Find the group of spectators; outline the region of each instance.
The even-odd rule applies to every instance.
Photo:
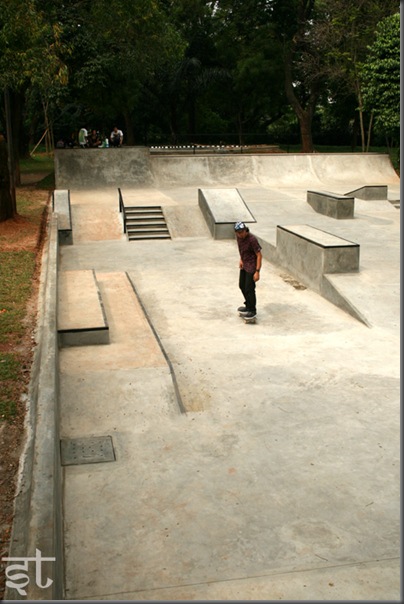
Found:
[[[74,132],[71,136],[69,140],[61,139],[57,142],[56,146],[59,148],[71,148],[77,146],[81,148],[94,148],[117,147],[123,146],[123,132],[115,125],[109,137],[103,136],[100,132],[95,129],[89,130],[83,126],[79,131],[77,141]]]
[[[101,136],[99,132],[95,129],[92,129],[89,134],[85,127],[80,129],[78,137],[79,146],[83,148],[90,147],[117,147],[122,146],[123,142],[123,132],[115,125],[108,139]]]

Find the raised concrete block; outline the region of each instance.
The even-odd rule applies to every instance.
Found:
[[[366,200],[386,200],[388,197],[388,189],[387,185],[366,185],[350,192],[345,194],[361,199]]]
[[[354,217],[354,196],[340,195],[325,191],[307,191],[307,201],[313,208],[318,213],[337,219],[348,219]]]
[[[75,346],[105,344],[109,344],[109,329],[94,270],[78,270],[59,272],[58,303],[58,326],[59,342],[61,346]]]
[[[320,291],[324,274],[355,272],[359,271],[359,254],[360,248],[359,244],[349,241],[308,225],[293,225],[283,226],[277,225],[277,254],[282,264],[312,288]]]
[[[70,191],[66,189],[61,189],[53,191],[53,210],[58,216],[58,236],[60,245],[70,245],[73,243],[70,198]]]
[[[256,222],[254,218],[237,189],[198,189],[198,203],[208,225],[211,233],[214,239],[223,239],[234,238],[234,226],[235,222],[240,221],[247,223]]]

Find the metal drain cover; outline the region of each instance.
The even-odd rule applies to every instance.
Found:
[[[61,461],[62,465],[74,465],[94,463],[99,463],[115,461],[115,455],[111,436],[103,436],[99,437],[93,437],[73,439],[61,439]]]

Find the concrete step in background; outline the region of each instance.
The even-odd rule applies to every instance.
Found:
[[[141,239],[167,239],[171,238],[163,212],[161,206],[138,206],[134,207],[124,207],[126,230],[128,237],[130,241]]]

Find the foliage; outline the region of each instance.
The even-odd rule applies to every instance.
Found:
[[[362,100],[361,62],[366,64],[378,22],[397,11],[398,0],[136,0],[67,0],[0,0],[0,83],[10,82],[23,93],[23,127],[36,142],[47,127],[55,127],[57,136],[66,138],[83,126],[94,127],[107,135],[115,122],[124,130],[126,144],[196,140],[213,132],[216,138],[238,137],[238,143],[255,134],[259,137],[284,130],[295,138],[297,124],[307,149],[313,148],[313,139],[322,141],[329,135],[339,142],[350,142],[354,147],[357,133],[365,133],[373,106],[368,97]],[[375,109],[377,128],[381,125]]]
[[[363,98],[365,107],[369,110],[374,112],[375,118],[375,129],[384,132],[389,135],[394,135],[398,138],[400,123],[400,15],[397,13],[382,20],[377,27],[375,40],[369,48],[369,53],[367,59],[362,67],[362,73],[364,85],[364,91]]]

